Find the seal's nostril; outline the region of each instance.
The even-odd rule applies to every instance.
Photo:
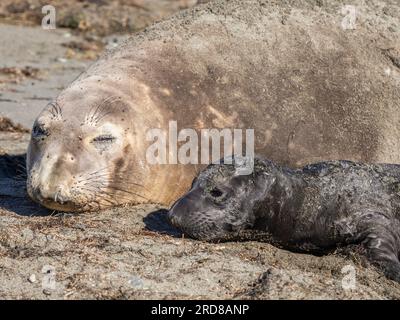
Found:
[[[176,226],[178,226],[178,221],[177,216],[172,213],[174,212],[170,210],[167,215],[167,218],[171,225]]]
[[[52,200],[57,203],[62,205],[70,201],[69,197],[63,192],[63,188],[61,187],[59,187],[56,192],[55,192]]]
[[[55,194],[54,201],[62,205],[63,204],[64,204],[70,200],[68,196],[62,195],[59,191]]]

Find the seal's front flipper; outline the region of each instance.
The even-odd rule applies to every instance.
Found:
[[[400,263],[399,259],[400,241],[400,229],[396,220],[392,221],[384,221],[387,219],[383,219],[373,225],[371,225],[365,238],[363,243],[367,250],[367,254],[370,261],[382,269],[387,277],[400,283]]]

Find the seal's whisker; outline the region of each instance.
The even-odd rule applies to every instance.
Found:
[[[62,110],[59,104],[55,101],[48,104],[48,106],[52,106],[51,107],[48,111],[52,116],[55,119],[61,119],[62,117]]]
[[[57,113],[62,119],[62,110],[60,106],[56,100],[54,103],[54,104],[56,111],[57,109]]]
[[[96,179],[105,178],[103,177],[108,177],[109,175],[109,173],[101,173],[103,174],[93,175],[89,175],[88,177],[84,177],[80,179],[77,179],[78,182],[85,181],[90,181]]]
[[[101,201],[104,201],[110,204],[110,206],[116,205],[120,203],[113,198],[113,194],[105,191],[98,194],[93,192],[94,198],[90,201],[93,202],[100,204]],[[98,191],[102,189],[103,188],[97,187],[95,189],[91,188],[82,188],[84,189],[92,192],[93,191]],[[125,200],[130,200],[129,198],[122,196],[121,199]],[[90,200],[88,196],[86,200]]]
[[[150,200],[148,199],[142,195],[139,194],[132,191],[126,190],[116,186],[111,185],[107,185],[107,186],[104,185],[100,187],[102,194],[111,194],[106,190],[109,189],[110,189],[127,193],[128,194],[134,195],[142,198],[146,200]]]
[[[116,199],[113,203],[113,204],[117,204],[132,203],[134,202],[133,199],[132,199],[126,195],[120,195],[119,197],[121,201],[116,201]],[[104,196],[106,196],[114,200],[112,197],[114,195],[111,193],[105,193]]]
[[[105,110],[102,109],[104,108],[100,108],[93,120],[93,122],[97,125],[100,121],[102,119],[109,114],[111,114],[115,111]],[[113,103],[119,100],[119,98],[118,98],[111,101],[109,101],[108,106],[109,106]]]
[[[91,107],[87,117],[89,121],[90,122],[92,123],[99,109],[105,101],[106,101],[112,97],[113,96],[106,98],[103,101],[103,102],[96,104],[92,107]],[[95,110],[92,113],[92,111],[94,108]]]
[[[88,174],[85,175],[93,175],[101,171],[103,171],[110,168],[112,165],[109,165],[105,167],[92,172]],[[83,176],[85,176],[84,174]]]
[[[80,182],[85,181],[89,182],[93,182],[97,180],[101,180],[103,182],[111,183],[109,182],[116,183],[127,184],[136,186],[141,187],[147,190],[144,186],[144,185],[131,181],[127,180],[123,180],[125,179],[121,177],[118,179],[113,179],[107,178],[109,179],[103,179],[104,177],[108,177],[109,175],[108,173],[106,174],[92,175],[92,173],[90,177],[85,177],[80,180],[77,181]]]
[[[104,183],[103,179],[89,179],[85,181],[80,181],[79,184],[81,186],[95,185],[98,184],[105,185],[105,181]]]
[[[16,166],[19,168],[26,169],[26,164],[22,163],[18,162],[20,163],[16,163]]]
[[[56,116],[56,115],[53,110],[53,108],[52,108],[48,110],[47,110],[51,115],[54,119]]]
[[[105,170],[109,168],[110,167],[104,167],[106,168],[98,169],[98,170],[85,175],[82,176],[89,176],[94,175]]]
[[[107,174],[102,174],[104,175],[93,176],[85,178],[83,178],[76,181],[80,183],[83,182],[95,181],[99,180],[103,181],[103,180],[108,178],[109,175]]]
[[[112,182],[115,183],[128,184],[141,187],[145,189],[147,188],[143,187],[145,186],[134,182],[125,180],[121,180],[113,179]],[[110,181],[111,183],[111,180]]]
[[[82,175],[79,176],[80,179],[75,180],[78,182],[80,182],[92,179],[93,178],[99,177],[106,176],[109,174],[105,172],[102,172],[110,167],[105,167],[107,168],[100,169],[94,172]]]
[[[98,205],[98,209],[102,208],[100,204],[102,200],[103,201],[107,202],[110,206],[116,205],[117,203],[111,196],[103,192],[100,193],[100,197],[98,193],[101,189],[100,187],[92,186],[91,188],[87,187],[82,187],[79,189],[85,190],[91,192],[85,197],[85,201],[89,203],[85,204],[84,208],[86,207],[93,208],[93,203],[97,203]],[[105,198],[108,197],[109,199]]]
[[[35,214],[42,213],[43,211],[43,207],[39,206],[37,209],[32,212],[30,209],[31,214],[30,212],[29,217],[32,217],[37,215]]]
[[[108,188],[119,191],[124,192],[128,194],[134,195],[142,198],[146,200],[150,200],[145,197],[132,191],[130,191],[114,186],[110,185],[106,187]]]
[[[99,108],[100,109],[104,107],[107,102],[109,105],[119,100],[121,100],[121,97],[119,96],[114,95],[112,96],[111,96],[107,98],[106,98],[100,103]]]
[[[103,101],[98,104],[94,106],[95,109],[93,113],[88,117],[91,119],[87,119],[92,123],[96,124],[99,122],[99,118],[98,120],[100,114],[98,113],[102,112],[102,109],[105,105],[107,103],[111,104],[115,102],[116,101],[121,99],[120,97],[112,96],[105,98]],[[89,115],[91,112],[90,110]]]
[[[16,176],[12,177],[12,180],[17,181],[26,181],[26,178],[28,177],[24,176]]]
[[[96,124],[106,116],[112,113],[110,110],[109,112],[107,112],[100,116],[96,119]]]
[[[95,186],[82,186],[78,188],[82,190],[95,191],[99,191],[100,189],[99,187]]]
[[[148,191],[149,191],[146,187],[140,184],[128,181],[111,179],[102,179],[94,180],[96,179],[92,179],[88,181],[88,183],[93,182],[101,182],[104,184],[118,184],[131,185],[136,187],[140,187]]]

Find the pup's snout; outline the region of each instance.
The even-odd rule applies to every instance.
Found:
[[[174,226],[178,228],[182,227],[181,226],[182,220],[182,214],[184,214],[183,209],[181,203],[180,205],[181,200],[178,200],[171,208],[168,213],[167,216],[168,221]]]
[[[198,212],[204,211],[204,207],[203,190],[199,188],[192,189],[182,197],[175,202],[172,206],[168,213],[168,218],[172,225],[179,228],[182,228],[183,224],[187,225],[188,221],[196,220],[196,216]]]
[[[176,227],[180,226],[179,225],[180,219],[170,210],[167,215],[167,218],[170,224]]]

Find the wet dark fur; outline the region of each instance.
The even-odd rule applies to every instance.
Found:
[[[211,165],[207,168],[194,180],[191,190],[174,204],[168,215],[170,222],[192,238],[210,241],[253,238],[254,236],[289,250],[322,253],[342,245],[358,243],[365,246],[369,260],[382,268],[387,277],[400,282],[400,264],[399,260],[400,242],[400,165],[384,164],[369,165],[346,161],[335,161],[316,163],[297,170],[293,170],[281,167],[267,160],[256,159],[253,174],[246,176],[236,174],[234,165],[223,164]]]

